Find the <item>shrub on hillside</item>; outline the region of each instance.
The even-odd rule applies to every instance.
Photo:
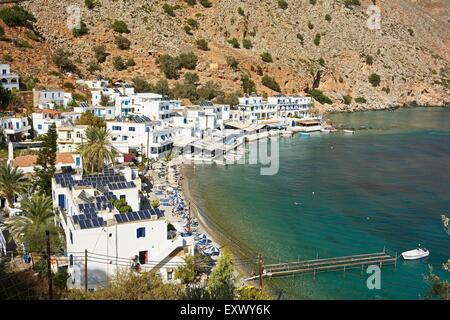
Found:
[[[113,30],[119,33],[128,33],[130,32],[127,25],[124,21],[119,20],[115,20],[112,24],[111,26]]]
[[[7,25],[11,27],[21,26],[25,26],[25,27],[29,26],[31,22],[35,22],[36,20],[34,16],[30,13],[21,7],[17,5],[13,7],[5,7],[0,10],[0,17],[5,23]]]
[[[310,89],[309,91],[308,89],[308,94],[312,97],[317,101],[322,104],[332,104],[332,100],[324,94],[321,90],[317,89]]]
[[[367,56],[366,57],[366,62],[368,65],[372,65],[373,63],[373,57],[369,55]]]
[[[288,8],[288,4],[287,1],[283,0],[278,0],[278,7],[284,10]]]
[[[247,39],[243,39],[243,47],[246,49],[251,49],[253,46],[252,42],[250,41],[252,40]]]
[[[179,72],[180,64],[177,58],[175,58],[167,54],[160,56],[156,61],[156,62],[159,66],[160,69],[168,79],[178,79],[179,77]]]
[[[317,33],[314,39],[314,44],[317,46],[321,45],[320,44],[321,39],[321,35],[318,33]]]
[[[255,92],[256,90],[256,86],[253,80],[247,74],[243,74],[241,78],[241,86],[243,90],[244,93],[251,94]]]
[[[186,20],[186,23],[192,28],[196,29],[200,26],[199,25],[198,21],[192,18],[190,18]]]
[[[109,53],[106,52],[106,50],[105,46],[101,45],[99,46],[95,46],[93,49],[97,62],[102,63],[106,61],[107,56],[109,56]]]
[[[180,67],[183,68],[192,70],[196,68],[198,61],[198,59],[196,55],[192,52],[188,52],[186,53],[182,53],[178,56]]]
[[[126,69],[126,65],[122,57],[118,56],[113,58],[113,65],[115,69],[115,70],[119,71],[124,70]]]
[[[232,48],[240,48],[240,46],[239,42],[237,38],[231,38],[233,39],[229,39],[228,42],[230,44],[234,47]]]
[[[364,97],[357,97],[355,100],[356,103],[364,104],[368,102],[367,101]]]
[[[235,58],[231,56],[227,56],[226,59],[226,61],[228,65],[229,66],[235,71],[237,71],[239,66],[239,61]]]
[[[262,60],[265,62],[269,63],[273,62],[273,59],[270,53],[266,52],[263,52],[261,55]]]
[[[204,39],[200,39],[196,41],[196,44],[198,49],[206,51],[209,50],[208,45],[208,41],[207,41]]]
[[[82,20],[80,23],[80,26],[77,28],[73,28],[72,32],[75,37],[79,37],[88,34],[88,29],[86,25]]]
[[[212,7],[212,3],[208,0],[201,0],[199,1],[202,6],[206,8],[208,8]]]
[[[115,37],[115,41],[117,48],[121,49],[122,50],[127,50],[130,48],[131,44],[130,40],[129,40],[125,37],[120,35]]]
[[[381,78],[378,74],[374,73],[370,75],[368,79],[370,83],[371,83],[373,87],[375,87],[379,86],[380,82],[381,82]]]
[[[55,65],[60,69],[64,71],[74,71],[76,68],[70,58],[70,53],[61,49],[57,49],[52,57],[52,59]]]
[[[35,32],[31,30],[27,30],[25,33],[26,36],[30,39],[34,41],[39,42],[40,40],[40,38],[36,34]],[[0,31],[0,35],[1,37],[1,33]]]
[[[281,92],[281,89],[279,85],[275,80],[275,79],[267,75],[264,75],[262,79],[262,84],[267,87],[277,92]]]

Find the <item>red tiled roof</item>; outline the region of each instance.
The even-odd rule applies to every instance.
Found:
[[[18,167],[31,167],[35,165],[37,160],[37,155],[25,155],[23,156],[19,156],[14,159],[13,158],[12,164],[13,166]],[[74,162],[73,157],[71,153],[65,152],[67,153],[57,153],[56,156],[56,163],[65,165],[66,164],[73,164]]]

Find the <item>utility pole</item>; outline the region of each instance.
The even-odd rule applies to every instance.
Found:
[[[263,270],[263,265],[262,258],[261,254],[258,255],[259,265],[259,279],[260,289],[262,292],[263,286],[262,276]]]
[[[48,289],[49,299],[52,300],[53,300],[53,296],[52,279],[51,262],[50,239],[50,233],[47,229],[46,231],[46,241],[47,261],[47,265]]]
[[[87,269],[88,253],[87,249],[85,249],[85,253],[84,266],[84,276],[85,292],[89,291],[88,290],[88,271]]]

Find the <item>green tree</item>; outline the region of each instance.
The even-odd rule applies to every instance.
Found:
[[[118,151],[112,146],[110,138],[110,131],[103,127],[90,126],[86,130],[86,143],[79,146],[78,151],[81,155],[84,163],[83,169],[88,172],[92,173],[97,172],[102,172],[105,166],[105,163],[109,164],[113,164]]]
[[[9,207],[13,209],[14,197],[20,195],[27,190],[28,181],[23,172],[23,171],[17,168],[13,167],[5,161],[0,162],[0,196],[1,196],[7,199]]]
[[[332,100],[324,94],[321,90],[317,89],[310,89],[307,93],[317,101],[322,104],[332,104]]]
[[[151,201],[151,207],[153,208],[157,208],[161,205],[160,204],[159,200],[155,199]]]
[[[94,126],[99,127],[101,122],[100,118],[96,116],[90,112],[83,112],[77,122],[78,125],[83,125]]]
[[[279,85],[275,80],[275,79],[267,75],[264,75],[262,79],[262,84],[267,87],[277,92],[281,92],[281,89]]]
[[[265,292],[258,289],[253,286],[244,286],[237,289],[237,299],[240,300],[271,300],[271,296],[266,293]]]
[[[60,230],[55,227],[55,217],[53,209],[52,199],[48,196],[44,194],[35,194],[30,198],[24,199],[21,204],[22,215],[10,217],[4,222],[5,226],[15,241],[19,243],[25,242],[29,252],[44,252],[46,245],[45,231],[47,230],[51,231],[50,238],[52,241],[53,253],[59,252],[62,246]]]
[[[222,250],[222,253],[218,260],[216,266],[212,270],[211,274],[208,279],[208,285],[207,283],[208,290],[214,299],[223,300],[230,300],[234,299],[235,293],[235,282],[234,269],[231,260],[230,254],[226,248]]]
[[[70,57],[70,53],[60,48],[56,50],[54,56],[53,54],[52,59],[54,63],[57,67],[63,71],[75,71],[76,69],[75,64],[71,61]]]
[[[182,284],[187,285],[192,283],[195,281],[197,274],[196,275],[195,261],[193,256],[191,255],[187,255],[184,259],[184,264],[180,266],[175,270],[174,275],[175,279],[180,280]]]
[[[5,7],[0,9],[0,17],[5,23],[7,25],[11,27],[15,27],[19,26],[30,27],[30,23],[36,21],[35,17],[30,13],[23,8],[17,5],[13,7]]]
[[[178,79],[180,75],[179,74],[180,64],[179,60],[167,54],[160,56],[156,61],[156,62],[159,66],[160,69],[168,79]]]
[[[132,83],[136,93],[149,92],[151,91],[151,85],[144,79],[141,77],[137,76],[133,78],[132,79]]]
[[[196,68],[198,61],[198,59],[194,52],[188,52],[184,53],[181,53],[178,57],[180,66],[183,68],[193,70]]]
[[[98,289],[96,291],[85,293],[80,290],[74,290],[70,292],[69,299],[80,300],[173,300],[178,299],[178,288],[176,285],[164,283],[158,273],[154,271],[137,273],[129,270],[124,270],[118,272],[107,287]]]
[[[370,75],[368,79],[370,83],[371,83],[373,87],[375,87],[379,86],[381,81],[381,77],[378,74],[374,73]]]
[[[247,74],[243,74],[241,77],[241,86],[244,92],[245,93],[250,94],[255,92],[256,90],[256,86],[253,80]]]
[[[160,79],[153,86],[151,91],[155,93],[160,94],[166,97],[171,98],[173,97],[173,94],[171,89],[170,89],[168,81],[164,79]]]
[[[119,212],[124,213],[130,212],[132,211],[132,207],[127,203],[125,199],[114,199],[110,201]]]
[[[332,18],[330,14],[326,14],[325,17],[325,19],[327,22],[331,22]]]
[[[11,91],[7,89],[3,88],[3,86],[0,86],[0,110],[2,111],[7,109],[10,104],[10,103],[12,100],[12,91]]]
[[[34,170],[34,183],[40,193],[45,194],[51,194],[52,188],[51,184],[51,180],[54,175],[56,168],[57,137],[56,125],[53,123],[48,130],[47,134],[43,138],[42,147],[39,152]]]

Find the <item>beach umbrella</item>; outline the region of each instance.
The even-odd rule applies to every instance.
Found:
[[[200,239],[207,239],[207,236],[204,234],[199,234],[198,237]]]
[[[208,243],[207,239],[203,239],[199,241],[196,243],[196,244],[200,246],[204,246],[208,245]]]

